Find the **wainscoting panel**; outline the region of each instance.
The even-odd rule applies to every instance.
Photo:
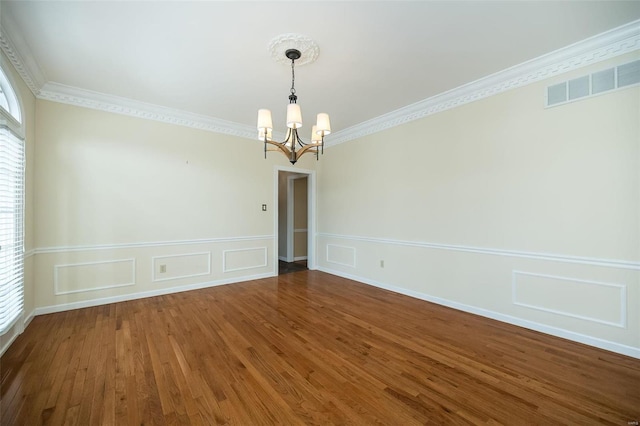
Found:
[[[152,258],[152,281],[155,282],[202,276],[211,274],[211,251],[205,252],[181,254],[161,256],[156,256]]]
[[[356,249],[353,247],[344,246],[332,244],[327,244],[326,249],[326,262],[351,267],[356,267]]]
[[[318,258],[318,266],[320,270],[443,305],[632,356],[640,358],[640,261],[628,259],[589,258],[551,253],[531,252],[484,247],[454,245],[424,241],[412,241],[320,233],[318,237],[318,252],[327,254]]]
[[[132,258],[130,259],[124,259],[68,264],[54,265],[54,291],[55,295],[60,295],[85,292],[120,287],[131,286],[135,285],[136,269],[136,260]]]
[[[626,327],[626,316],[627,294],[625,285],[612,283],[604,283],[572,278],[517,271],[513,271],[513,282],[512,286],[513,302],[516,305],[542,311],[619,327]]]
[[[224,273],[243,270],[266,267],[268,265],[267,252],[267,247],[256,247],[252,248],[248,248],[228,250],[223,250],[223,264],[222,268]]]
[[[35,314],[54,312],[181,291],[274,276],[272,252],[274,235],[257,235],[204,239],[75,246],[60,246],[35,249],[29,261],[35,263],[33,280],[38,283],[38,291],[33,294]]]

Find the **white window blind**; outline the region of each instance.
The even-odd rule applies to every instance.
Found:
[[[0,127],[0,335],[9,330],[22,315],[24,307],[24,183],[24,143],[5,127]]]

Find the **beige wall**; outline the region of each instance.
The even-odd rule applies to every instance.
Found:
[[[38,101],[38,143],[36,171],[38,202],[36,237],[38,248],[47,247],[198,239],[202,238],[271,235],[273,226],[273,209],[261,212],[261,203],[271,204],[273,191],[273,162],[262,158],[259,142],[155,122],[45,101]]]
[[[640,253],[640,87],[632,87],[545,110],[545,86],[639,58],[636,53],[452,109],[328,149],[318,171],[318,262],[321,269],[473,312],[640,356],[640,288],[638,268]]]
[[[40,313],[93,304],[273,275],[275,270],[274,199],[274,167],[288,164],[285,157],[274,152],[264,161],[260,142],[57,103],[37,100],[38,148],[36,152],[36,278],[38,286],[36,305]],[[313,168],[314,162],[304,159],[300,163],[302,167]],[[267,212],[262,211],[261,204],[268,204]]]

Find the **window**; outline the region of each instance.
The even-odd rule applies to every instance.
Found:
[[[22,123],[22,115],[17,96],[4,72],[0,69],[0,107],[5,116],[7,115],[13,118],[18,123]]]
[[[9,125],[13,122],[21,125],[21,115],[17,97],[5,74],[0,69],[0,335],[4,334],[18,321],[22,318],[24,307],[24,194],[25,158],[24,141],[16,135]]]
[[[23,312],[23,284],[24,268],[23,264],[24,246],[23,242],[24,170],[24,143],[5,128],[0,128],[0,334],[6,332]]]

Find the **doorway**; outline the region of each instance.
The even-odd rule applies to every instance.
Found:
[[[276,188],[275,195],[277,202],[275,228],[278,268],[273,274],[277,275],[314,268],[315,226],[315,216],[314,212],[315,198],[315,185],[314,172],[292,168],[282,168],[276,168]]]

